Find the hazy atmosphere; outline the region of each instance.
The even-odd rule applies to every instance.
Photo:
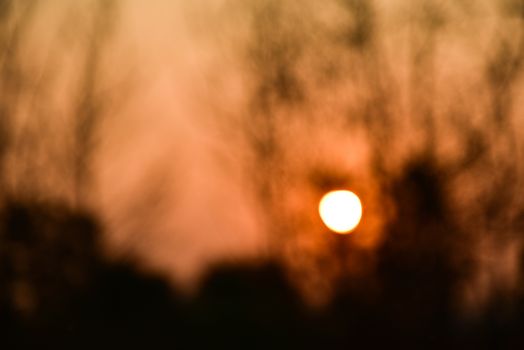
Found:
[[[103,0],[0,0],[0,326],[14,334],[8,345],[15,347],[27,334],[54,344],[75,344],[99,317],[107,320],[110,290],[127,290],[133,298],[129,305],[141,305],[141,300],[162,300],[131,317],[154,319],[157,326],[125,327],[116,311],[96,339],[123,334],[144,334],[144,344],[194,344],[190,334],[211,334],[202,344],[251,344],[257,336],[273,348],[293,348],[303,344],[331,344],[332,349],[363,345],[401,344],[428,348],[519,348],[524,342],[519,330],[524,324],[524,79],[524,2],[519,0],[482,1],[238,0],[173,1]],[[319,212],[319,201],[332,190],[352,190],[362,207],[341,208],[344,220],[360,210],[353,227],[338,232]],[[220,329],[211,331],[214,323],[240,326],[234,342]],[[97,305],[98,314],[84,313],[66,305]],[[55,274],[62,282],[47,282]],[[150,294],[162,287],[166,294]],[[266,305],[267,314],[254,305]],[[57,343],[64,328],[67,335]]]

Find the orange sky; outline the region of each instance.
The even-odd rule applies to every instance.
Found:
[[[96,184],[97,204],[108,226],[108,246],[119,252],[138,254],[149,266],[163,271],[179,280],[193,280],[209,262],[266,252],[268,240],[258,198],[253,193],[252,155],[240,126],[250,112],[259,72],[249,59],[251,52],[269,43],[256,41],[257,32],[269,32],[269,41],[297,43],[300,53],[292,61],[293,70],[307,98],[296,106],[273,105],[271,112],[277,124],[276,136],[284,146],[282,161],[287,172],[302,180],[286,184],[281,202],[294,213],[309,213],[319,195],[303,175],[319,167],[334,169],[348,175],[369,201],[363,205],[371,212],[367,223],[370,234],[363,237],[362,246],[373,246],[388,209],[375,184],[370,165],[373,141],[350,115],[360,113],[361,102],[374,93],[369,80],[376,72],[366,69],[370,57],[378,58],[379,66],[386,67],[395,86],[391,91],[392,113],[397,119],[397,130],[390,132],[394,137],[386,163],[393,170],[418,148],[425,137],[417,123],[416,108],[424,103],[409,88],[412,71],[413,40],[423,46],[427,37],[415,27],[429,20],[418,12],[417,1],[375,1],[376,38],[374,56],[364,57],[344,49],[336,39],[343,27],[357,23],[337,1],[283,2],[281,16],[264,22],[269,28],[256,27],[262,5],[256,2],[210,0],[193,3],[185,1],[148,1],[128,0],[120,8],[118,32],[111,45],[103,71],[111,92],[130,96],[103,122],[100,151],[96,159]],[[483,64],[493,54],[492,49],[514,24],[510,17],[502,19],[501,10],[489,0],[448,5],[432,2],[446,17],[435,37],[433,56],[434,91],[430,98],[440,101],[434,108],[434,119],[440,130],[437,152],[442,159],[453,158],[462,147],[460,137],[447,130],[451,110],[469,110],[469,119],[482,121],[486,108]],[[35,26],[39,45],[53,47],[53,35],[64,35],[57,29],[65,17],[82,15],[65,0],[40,9]],[[73,43],[62,57],[60,74],[52,94],[58,116],[64,113],[63,100],[69,90],[69,77],[75,76],[75,48],[82,45],[82,35],[72,31],[61,42]],[[45,62],[45,50],[31,48],[35,62]],[[323,74],[331,69],[339,73],[335,78],[325,78]],[[354,127],[347,127],[348,114]],[[523,120],[515,118],[515,125],[521,125]],[[517,112],[523,103],[514,103]]]

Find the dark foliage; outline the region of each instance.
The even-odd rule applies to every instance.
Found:
[[[223,265],[211,269],[197,294],[191,298],[183,297],[161,278],[139,273],[132,264],[109,262],[100,254],[98,241],[101,229],[92,216],[57,205],[8,202],[4,207],[0,235],[0,311],[2,348],[33,348],[45,345],[62,348],[125,346],[185,348],[227,346],[235,348],[257,347],[286,348],[322,346],[331,348],[370,347],[401,345],[405,347],[447,348],[516,348],[524,344],[524,339],[520,331],[524,325],[524,297],[518,296],[512,302],[511,312],[506,312],[507,304],[504,300],[495,301],[482,317],[469,320],[459,316],[454,303],[457,286],[469,273],[468,253],[464,245],[468,235],[458,230],[448,215],[439,173],[426,161],[413,162],[398,180],[392,182],[391,191],[400,208],[377,255],[377,272],[360,280],[342,278],[331,304],[320,310],[307,307],[286,278],[285,270],[277,264],[267,262]]]

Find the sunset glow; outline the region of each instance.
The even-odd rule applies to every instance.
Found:
[[[348,233],[356,228],[360,221],[362,216],[362,207],[361,202],[357,195],[350,191],[344,190],[339,190],[335,191],[332,191],[323,196],[319,204],[319,213],[322,220],[329,229],[337,233],[343,234]]]

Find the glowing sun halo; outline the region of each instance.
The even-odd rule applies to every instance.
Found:
[[[361,220],[362,214],[362,207],[360,199],[353,192],[345,190],[339,190],[335,191],[332,191],[324,195],[319,204],[319,213],[322,220],[326,226],[334,232],[343,234],[354,230]]]

